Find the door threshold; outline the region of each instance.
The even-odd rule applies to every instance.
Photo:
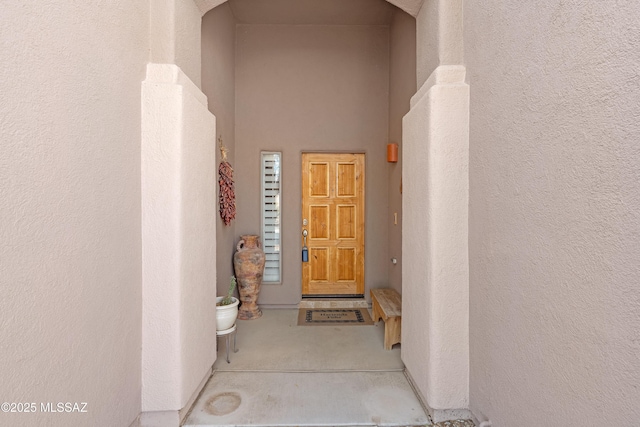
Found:
[[[321,300],[350,299],[364,299],[364,294],[356,294],[344,295],[340,294],[342,295],[302,295],[302,299],[305,300],[310,299]]]
[[[304,299],[299,304],[299,309],[314,309],[337,308],[369,308],[369,305],[364,298],[356,298],[350,299],[342,298],[338,299],[324,298],[317,298],[313,299]]]

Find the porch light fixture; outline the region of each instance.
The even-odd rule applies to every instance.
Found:
[[[391,143],[387,144],[387,161],[391,163],[397,163],[398,161],[398,144],[396,143]]]

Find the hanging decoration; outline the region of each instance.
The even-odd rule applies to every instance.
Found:
[[[227,160],[227,155],[228,149],[223,145],[221,135],[218,139],[222,160],[219,166],[219,185],[220,189],[219,194],[219,205],[220,215],[225,225],[229,225],[236,215],[235,196],[233,177],[233,169]]]

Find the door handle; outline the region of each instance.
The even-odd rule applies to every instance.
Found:
[[[302,262],[308,262],[308,249],[306,245],[306,242],[308,233],[306,229],[304,229],[302,233],[303,237],[303,241],[302,254]]]

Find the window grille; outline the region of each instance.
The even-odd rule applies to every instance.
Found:
[[[281,282],[281,204],[281,153],[277,152],[261,152],[261,179],[262,183],[261,196],[262,230],[262,244],[266,259],[263,278],[263,282]]]

